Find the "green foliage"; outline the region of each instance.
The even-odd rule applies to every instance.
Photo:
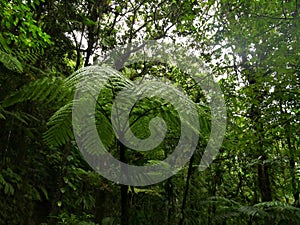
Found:
[[[25,2],[16,0],[13,1],[3,2],[0,7],[0,14],[2,15],[2,19],[0,25],[2,28],[2,33],[0,36],[0,47],[6,51],[10,50],[9,46],[16,45],[19,50],[23,50],[27,47],[28,48],[35,48],[44,47],[51,43],[50,36],[43,32],[41,28],[42,24],[34,19],[34,13],[31,11],[43,1],[30,1],[30,3],[26,1]]]
[[[232,200],[221,197],[213,197],[206,201],[205,200],[205,204],[209,204],[218,205],[219,210],[214,217],[213,220],[217,222],[228,221],[232,224],[247,224],[247,221],[261,221],[265,218],[268,218],[276,224],[286,223],[291,224],[299,224],[299,218],[300,214],[299,208],[294,207],[286,203],[277,201],[259,203],[252,206],[244,206],[239,203]]]
[[[80,218],[77,216],[73,214],[69,215],[66,213],[62,213],[57,217],[59,225],[97,225],[96,223],[92,222],[88,222],[90,216],[89,215],[85,215]]]
[[[152,1],[92,1],[53,1],[35,0],[27,1],[14,0],[0,2],[0,147],[0,224],[76,224],[127,225],[152,224],[181,225],[200,224],[215,225],[220,224],[241,225],[245,224],[270,225],[299,224],[300,219],[299,112],[300,68],[299,53],[299,1],[294,0],[284,1],[231,1],[227,0],[189,1],[158,0]],[[168,133],[161,144],[150,152],[138,152],[125,149],[126,162],[137,166],[156,163],[171,154],[178,142],[180,131],[179,113],[190,110],[182,105],[177,113],[173,106],[161,96],[171,95],[172,99],[181,98],[191,103],[196,102],[201,130],[196,152],[188,164],[172,178],[158,184],[145,187],[128,187],[127,192],[120,195],[120,186],[104,179],[92,170],[84,160],[74,140],[72,121],[72,108],[81,102],[73,100],[75,90],[87,76],[95,78],[88,88],[93,91],[105,84],[97,99],[95,118],[99,135],[105,146],[115,158],[120,158],[120,153],[110,118],[113,101],[120,91],[150,77],[170,81],[182,91],[174,95],[165,86],[157,87],[146,84],[142,90],[150,96],[137,102],[130,115],[129,123],[134,135],[141,139],[150,137],[149,122],[157,116],[163,118],[168,128]],[[141,62],[125,66],[118,74],[106,67],[80,67],[100,62],[107,51],[122,44],[147,39],[164,39],[194,48],[193,53],[209,65],[223,90],[228,116],[227,133],[219,154],[209,168],[199,173],[197,169],[210,134],[210,112],[207,99],[194,80],[174,66],[153,62]],[[87,135],[85,142],[91,153],[95,148],[95,141]]]
[[[71,97],[72,91],[68,89],[63,86],[63,79],[60,77],[44,77],[46,78],[39,79],[24,86],[20,90],[16,91],[2,101],[2,107],[9,107],[18,103],[26,101],[34,101],[43,102],[48,104],[54,101],[58,103],[65,102]]]
[[[5,67],[10,70],[15,71],[19,73],[21,73],[23,72],[23,68],[21,63],[14,57],[9,54],[6,53],[2,51],[0,51],[0,62],[2,62]]]
[[[47,124],[50,128],[45,132],[44,137],[45,142],[52,148],[64,145],[65,144],[73,138],[72,127],[72,109],[73,105],[70,103],[64,106],[57,111],[55,113],[49,120]]]

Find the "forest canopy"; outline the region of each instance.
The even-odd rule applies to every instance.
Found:
[[[134,225],[144,224],[189,225],[193,224],[216,225],[269,225],[300,224],[300,110],[300,2],[296,0],[238,0],[156,0],[152,1],[94,0],[9,0],[0,3],[0,209],[0,224],[33,225],[41,224],[90,225]],[[183,136],[186,144],[195,141],[195,150],[183,167],[167,178],[155,184],[138,186],[114,182],[100,175],[83,155],[73,124],[72,111],[77,103],[74,99],[77,85],[84,75],[98,75],[97,70],[100,75],[91,85],[104,87],[95,99],[95,128],[105,147],[113,157],[127,164],[138,166],[155,165],[171,155]],[[170,44],[190,50],[190,54],[201,63],[198,74],[201,79],[211,76],[221,89],[226,111],[226,131],[217,155],[209,166],[202,171],[199,167],[213,129],[213,111],[210,107],[211,100],[192,74],[186,72],[180,66],[164,62],[141,60],[130,64],[126,62],[134,50],[117,62],[114,71],[105,63],[106,55],[121,47],[147,41]],[[152,123],[158,117],[163,120],[167,131],[162,141],[150,151],[135,151],[121,142],[122,133],[116,134],[111,113],[117,95],[125,89],[131,90],[136,83],[145,84],[142,90],[149,94],[146,98],[138,99],[131,110],[128,122],[135,137],[143,140],[151,137],[153,131],[160,133],[164,131],[163,126]],[[195,140],[193,133],[198,121],[185,123],[193,131],[181,133],[184,122],[179,116],[185,112],[198,115],[200,129]],[[84,145],[87,151],[93,153],[97,147],[97,142],[90,135],[91,130],[89,124],[84,128]],[[184,68],[191,68],[193,63],[177,53],[176,59],[183,62]],[[190,108],[183,104],[177,107],[167,100],[185,100]],[[164,82],[161,86],[146,83],[155,81]],[[121,101],[129,101],[130,96]]]

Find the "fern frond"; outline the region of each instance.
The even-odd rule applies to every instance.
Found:
[[[15,112],[6,111],[6,114],[13,117],[14,118],[22,123],[25,123],[23,124],[28,125],[29,122],[33,120],[37,120],[37,118],[27,113],[19,111]]]
[[[235,218],[240,216],[240,213],[232,211],[230,212],[220,213],[214,216],[213,219],[214,222],[224,222],[226,220]]]
[[[15,72],[22,73],[23,71],[23,67],[20,61],[15,57],[2,51],[0,51],[0,62],[2,62],[4,66],[8,69],[12,71],[17,71]]]
[[[256,207],[252,206],[243,206],[239,208],[238,211],[239,212],[245,215],[252,217],[260,217],[262,218],[269,215],[264,211]]]
[[[235,201],[231,199],[226,198],[221,196],[215,196],[213,197],[209,197],[206,202],[207,203],[212,203],[220,205],[218,204],[224,204],[234,206],[238,206],[238,207],[242,205],[240,203]]]
[[[85,67],[80,69],[74,73],[69,77],[66,80],[66,87],[72,87],[83,88],[86,90],[99,90],[99,85],[106,85],[106,87],[109,87],[119,89],[123,89],[121,88],[132,86],[132,82],[125,77],[118,73],[114,70],[108,67],[90,66],[89,67]],[[86,86],[88,84],[91,86]]]
[[[73,106],[72,102],[69,102],[69,103],[60,108],[49,120],[47,124],[49,128],[44,134],[43,138],[46,144],[53,148],[58,147],[66,143],[73,138],[72,125],[72,106]]]
[[[221,222],[227,220],[229,221],[238,219],[240,223],[242,219],[248,220],[250,218],[254,218],[261,219],[268,218],[273,221],[277,221],[276,225],[277,224],[282,224],[279,222],[286,222],[283,224],[300,224],[300,209],[283,202],[276,201],[266,202],[259,203],[251,206],[246,206],[239,203],[233,200],[222,197],[211,197],[206,200],[202,202],[205,204],[213,204],[218,206],[218,210],[214,216],[213,220],[216,222]]]
[[[0,119],[6,119],[5,115],[4,115],[6,112],[0,104]]]
[[[15,92],[2,101],[2,107],[5,108],[21,102],[28,101],[27,100],[44,102],[48,103],[55,100],[58,102],[69,100],[72,95],[72,90],[65,87],[63,79],[58,77],[44,77],[46,78],[39,79],[26,85],[18,91]]]
[[[109,118],[111,107],[119,91],[127,92],[129,95],[121,95],[121,97],[117,97],[122,110],[123,104],[139,102],[138,96],[147,96],[145,102],[137,106],[130,114],[132,120],[134,124],[130,123],[138,133],[146,133],[149,131],[145,127],[156,112],[162,115],[166,122],[178,124],[178,120],[174,121],[180,113],[184,115],[181,122],[190,128],[187,132],[183,134],[185,138],[193,138],[193,132],[199,133],[195,120],[189,121],[190,117],[194,115],[197,121],[198,113],[202,115],[204,111],[201,107],[197,108],[192,101],[185,94],[178,90],[162,83],[154,82],[145,82],[140,85],[134,85],[134,83],[118,72],[106,66],[92,66],[85,67],[77,71],[65,80],[64,84],[62,85],[64,89],[74,90],[76,86],[83,99],[78,99],[78,103],[81,102],[81,107],[83,102],[91,97],[90,93],[99,93],[100,89],[110,91],[103,91],[101,99],[97,99],[98,107],[96,114],[90,116],[95,116],[97,129],[101,131],[99,133],[101,140],[105,140],[104,145],[108,146],[113,144],[115,136],[112,128],[111,121],[115,118]],[[65,143],[73,137],[72,132],[72,105],[77,104],[77,100],[73,100],[56,112],[50,119],[48,124],[50,128],[45,134],[44,139],[51,146],[56,147]],[[93,127],[88,125],[85,127],[81,127],[79,134],[86,149],[89,153],[94,154],[97,147],[97,140],[89,133],[94,132]],[[209,128],[209,116],[202,116],[201,125],[205,124],[208,129],[203,129],[207,136]],[[50,90],[45,90],[41,89],[36,91],[34,96],[38,96],[43,93],[47,96],[54,91]],[[78,115],[78,122],[90,115],[82,109],[83,111],[82,115]],[[173,107],[167,106],[176,102],[176,108]],[[141,115],[149,118],[141,119]],[[140,123],[134,121],[135,119],[140,120]],[[30,98],[35,99],[31,94]],[[119,117],[124,115],[116,115]],[[129,113],[124,111],[123,113]]]
[[[13,55],[14,55],[21,61],[29,64],[31,62],[36,62],[36,60],[42,56],[43,52],[43,50],[38,48],[27,48],[24,50],[18,49],[18,51],[13,51]]]
[[[119,97],[119,101],[123,105],[127,103],[129,105],[137,101],[139,96],[147,96],[146,99],[153,103],[158,102],[156,107],[160,108],[156,111],[167,111],[164,114],[166,119],[173,117],[178,114],[181,121],[181,127],[183,124],[190,129],[186,131],[190,132],[192,133],[185,133],[184,135],[189,138],[194,136],[192,132],[199,134],[196,121],[198,117],[197,114],[197,109],[192,101],[185,94],[178,90],[160,82],[145,82],[138,86],[133,86],[126,90],[127,94]],[[174,107],[174,111],[170,106],[170,103]]]
[[[11,53],[12,52],[11,48],[7,45],[6,41],[1,32],[0,33],[0,51],[8,53]]]
[[[47,124],[49,128],[44,134],[44,140],[46,144],[52,148],[58,147],[65,144],[74,138],[73,132],[72,115],[72,111],[74,104],[78,104],[76,100],[75,100],[68,103],[62,107],[57,111],[55,113],[49,120]],[[99,132],[100,137],[104,145],[111,145],[114,139],[113,131],[110,122],[100,113],[96,113],[96,125],[101,132]],[[97,148],[96,143],[94,136],[89,135],[89,133],[93,132],[92,127],[87,125],[84,129],[85,133],[84,138],[82,140],[85,147],[88,147],[89,151],[93,152]]]
[[[259,203],[255,205],[254,206],[258,208],[270,208],[286,210],[292,210],[299,211],[300,213],[300,209],[293,206],[287,203],[278,201],[272,201],[270,202],[265,202]]]
[[[98,91],[100,84],[105,84],[108,86],[124,86],[128,84],[121,75],[111,70],[98,67],[87,67],[79,70],[72,75],[68,78],[67,78],[65,83],[61,84],[63,89],[73,90],[75,87],[79,88],[83,88],[88,91],[94,89]],[[44,135],[44,139],[47,144],[52,147],[57,147],[62,145],[73,138],[72,125],[72,107],[77,104],[76,99],[62,107],[52,116],[47,124],[50,127]],[[105,144],[111,144],[114,136],[111,135],[112,129],[109,123],[105,117],[100,113],[96,113],[97,123],[97,127],[101,127],[101,135],[104,136]],[[89,151],[93,151],[96,149],[95,142],[94,138],[87,138],[83,140],[84,144],[89,148]],[[93,82],[89,82],[90,86],[86,86],[86,82],[79,82],[92,78]],[[41,93],[45,93],[43,89],[39,90],[37,88],[36,92],[38,96]],[[52,90],[47,90],[47,94],[41,95],[43,96],[51,94],[55,96]],[[90,127],[86,127],[85,130],[86,133],[92,132]],[[109,80],[109,78],[111,82],[107,84],[107,80]],[[60,89],[56,87],[57,92]],[[32,93],[29,97],[33,97]],[[90,135],[85,135],[86,138]]]
[[[268,213],[269,216],[273,218],[273,220],[283,221],[287,221],[291,224],[300,224],[300,209],[289,204],[284,202],[276,201],[272,201],[270,202],[264,202],[254,205],[254,207],[264,211]]]

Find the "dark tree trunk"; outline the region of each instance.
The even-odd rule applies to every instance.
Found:
[[[194,155],[193,155],[190,160],[189,165],[187,176],[185,190],[184,189],[184,194],[181,209],[181,218],[179,222],[179,225],[183,225],[184,224],[185,216],[185,211],[187,203],[187,199],[189,190],[190,180],[192,175],[193,169]]]
[[[128,191],[128,186],[126,185],[121,185],[121,225],[129,225],[129,204]]]
[[[296,174],[295,156],[295,151],[296,149],[292,147],[289,130],[289,125],[288,123],[287,130],[287,140],[288,148],[290,152],[289,157],[289,162],[291,177],[293,195],[294,199],[294,206],[296,207],[300,207],[299,197],[300,193],[299,192],[297,179]]]
[[[258,165],[258,182],[261,195],[262,199],[263,202],[272,201],[271,187],[270,183],[269,172],[268,166],[263,163],[259,164]],[[264,161],[267,159],[266,156],[262,156],[262,161]]]
[[[262,80],[261,78],[269,73],[269,71],[266,72],[266,74],[261,74],[256,71],[255,68],[249,65],[246,55],[242,53],[242,60],[244,63],[245,73],[247,77],[247,81],[249,82],[249,87],[251,87],[253,92],[252,99],[252,104],[248,115],[251,121],[252,126],[255,137],[255,144],[252,149],[254,158],[259,160],[257,167],[257,182],[261,197],[262,202],[272,201],[272,194],[270,178],[269,173],[269,167],[266,163],[268,156],[264,148],[264,129],[262,120],[261,104],[264,100],[265,96]],[[275,223],[267,216],[264,220],[264,225],[271,225]]]
[[[121,185],[121,225],[129,225],[129,202],[128,189],[128,185]],[[125,150],[125,146],[120,142],[119,141],[120,153],[120,161],[126,163]]]
[[[170,178],[166,181],[165,190],[167,194],[167,211],[166,224],[168,225],[172,225],[172,220],[173,216],[172,216],[174,212],[174,198],[173,187],[172,178]]]
[[[101,190],[97,190],[96,194],[95,203],[95,222],[99,224],[102,224],[102,220],[104,219],[105,215],[105,191]]]

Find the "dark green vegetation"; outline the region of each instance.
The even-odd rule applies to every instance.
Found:
[[[299,124],[300,104],[300,0],[249,1],[215,0],[200,1],[190,0],[179,1],[165,0],[154,1],[92,0],[49,1],[41,0],[9,0],[0,3],[0,197],[0,224],[82,224],[123,224],[166,224],[170,225],[199,224],[262,224],[269,225],[300,224],[300,128]],[[141,79],[146,74],[158,77],[166,77],[182,88],[198,106],[204,129],[200,137],[196,152],[184,169],[166,181],[147,187],[131,187],[114,184],[95,173],[83,159],[74,141],[72,130],[71,115],[74,86],[66,85],[74,71],[93,62],[96,57],[118,46],[138,40],[179,40],[184,37],[184,44],[195,49],[201,54],[200,58],[211,66],[214,76],[219,77],[226,103],[228,116],[226,136],[219,154],[209,168],[202,172],[198,172],[198,166],[209,135],[209,112],[206,107],[207,101],[198,86],[181,71],[168,65],[149,63],[131,65],[120,71],[131,80]],[[160,103],[158,99],[140,101],[133,114],[132,120],[140,119],[134,128],[137,136],[142,138],[150,135],[147,129],[149,119],[161,114],[170,128],[165,141],[151,153],[143,154],[131,151],[118,144],[113,136],[110,123],[106,116],[110,109],[114,93],[125,83],[113,82],[100,94],[97,118],[98,128],[105,131],[101,135],[113,155],[132,164],[143,165],[163,159],[171,153],[178,141],[179,128],[177,115],[171,107],[157,107]]]

